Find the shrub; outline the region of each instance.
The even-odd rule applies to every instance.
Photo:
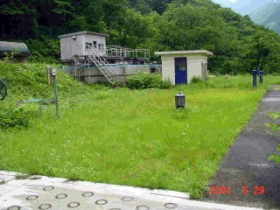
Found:
[[[27,117],[25,116],[24,116],[22,108],[17,110],[8,110],[5,112],[0,114],[0,128],[5,129],[13,127],[28,127],[29,121]]]
[[[169,89],[172,85],[170,81],[162,81],[160,87],[160,89]]]
[[[193,77],[191,80],[191,84],[195,84],[203,82],[202,81],[200,77]]]
[[[35,117],[36,117],[40,116],[41,112],[42,111],[38,108],[38,104],[24,104],[19,107],[6,109],[6,110],[0,113],[0,128],[5,129],[13,127],[24,127],[24,128],[28,127],[29,123],[29,120]]]
[[[160,88],[162,84],[161,78],[160,75],[156,74],[152,74],[144,72],[142,72],[131,76],[128,76],[126,79],[126,86],[131,89],[138,89],[155,88]]]

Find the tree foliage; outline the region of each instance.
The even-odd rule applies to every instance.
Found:
[[[47,54],[53,57],[59,53],[59,46],[57,36],[65,33],[86,30],[109,34],[108,44],[121,45],[127,47],[151,49],[152,59],[160,59],[153,55],[153,51],[166,50],[195,50],[204,49],[212,51],[215,55],[210,58],[209,67],[210,71],[214,71],[222,73],[240,73],[250,72],[259,66],[267,72],[279,72],[280,58],[278,54],[280,50],[280,37],[276,33],[261,26],[254,24],[248,16],[242,16],[227,8],[223,8],[209,0],[84,0],[80,1],[74,0],[12,0],[8,1],[0,0],[0,17],[1,21],[0,36],[1,40],[27,40],[28,45],[38,58],[44,58]],[[46,53],[42,52],[41,44],[47,46]]]

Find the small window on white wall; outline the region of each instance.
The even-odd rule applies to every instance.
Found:
[[[88,49],[92,49],[92,43],[86,42],[85,48]]]
[[[93,44],[94,48],[97,48],[97,41],[93,41]]]
[[[104,44],[98,44],[99,51],[100,50],[104,50]]]

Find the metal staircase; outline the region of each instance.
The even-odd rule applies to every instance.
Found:
[[[97,49],[93,47],[91,50],[92,54],[89,55],[90,60],[91,60],[100,71],[105,77],[109,83],[110,82],[111,84],[115,84],[116,80],[116,74],[115,70],[114,70],[103,56],[99,53]]]

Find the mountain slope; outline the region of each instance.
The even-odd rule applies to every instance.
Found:
[[[257,10],[263,7],[268,4],[273,2],[275,0],[239,0],[235,2],[220,0],[212,0],[212,1],[217,3],[224,7],[230,8],[236,12],[242,15],[248,15]]]
[[[267,27],[275,31],[279,34],[280,34],[280,2],[278,3],[272,3],[252,13],[250,16],[253,21],[259,24]]]
[[[59,51],[58,36],[67,33],[79,31],[93,31],[110,35],[107,41],[107,45],[120,45],[124,47],[137,49],[142,48],[149,49],[151,53],[151,61],[156,60],[160,61],[160,58],[154,55],[154,51],[191,50],[205,49],[215,53],[209,60],[209,70],[224,73],[250,72],[260,65],[267,72],[280,72],[280,59],[278,55],[280,50],[280,36],[274,32],[254,23],[248,16],[243,16],[234,12],[228,8],[224,8],[210,0],[102,0],[96,1],[84,0],[79,3],[73,0],[53,1],[45,1],[43,6],[41,1],[32,1],[22,0],[23,4],[15,4],[11,1],[0,1],[0,18],[2,26],[0,30],[0,39],[25,42],[31,51],[33,56],[32,61],[46,62],[46,56],[50,55],[54,57]]]
[[[232,9],[240,14],[244,15],[248,15],[257,10],[264,7],[268,4],[272,2],[272,0],[254,0],[248,1],[248,0],[246,1],[238,1],[234,4],[232,5]]]

